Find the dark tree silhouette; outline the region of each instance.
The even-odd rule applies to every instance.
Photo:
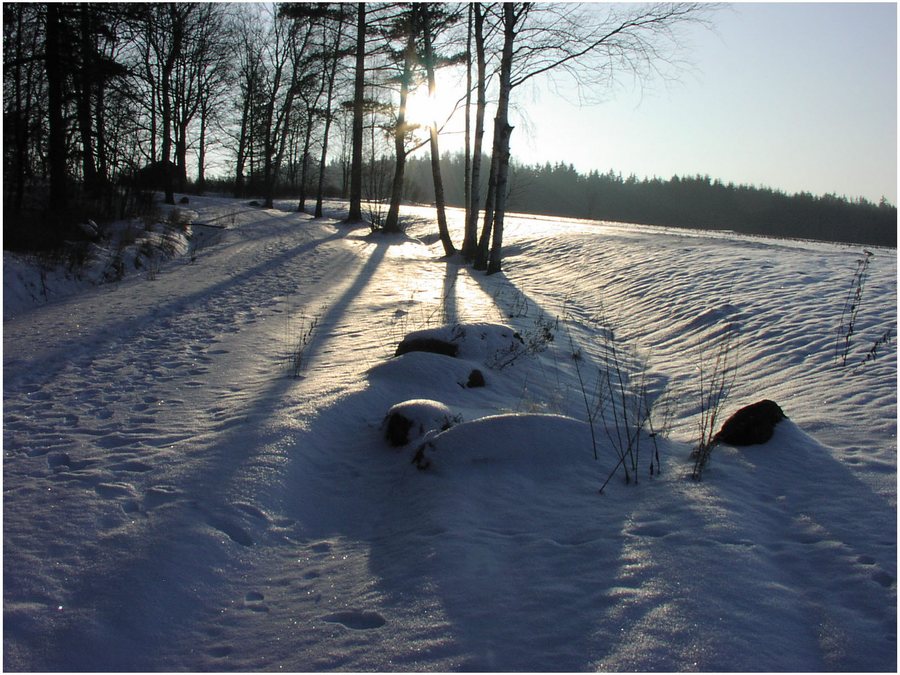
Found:
[[[357,5],[357,29],[353,109],[352,138],[351,181],[349,211],[346,219],[348,223],[354,223],[362,221],[362,215],[361,204],[362,200],[363,126],[365,99],[366,15],[366,4],[360,1]]]

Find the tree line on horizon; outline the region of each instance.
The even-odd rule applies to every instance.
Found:
[[[516,212],[574,218],[711,230],[729,230],[744,234],[896,247],[897,237],[897,209],[883,197],[877,204],[863,198],[850,199],[834,194],[814,195],[808,192],[790,194],[773,188],[723,182],[706,175],[640,178],[633,175],[625,177],[613,170],[580,172],[572,165],[561,162],[528,165],[513,162],[510,171],[509,209]],[[432,204],[433,197],[423,164],[427,161],[416,157],[409,168],[409,192],[411,200]],[[463,206],[462,184],[454,181],[445,185],[448,204]],[[460,173],[454,168],[465,161],[461,154],[444,155],[445,174],[452,177]]]
[[[711,9],[703,3],[616,4],[494,3],[4,3],[4,246],[28,249],[51,248],[86,235],[78,223],[125,218],[147,208],[154,190],[171,204],[176,192],[209,190],[213,157],[237,197],[259,196],[266,207],[287,190],[299,196],[296,209],[322,216],[322,200],[338,183],[348,191],[350,223],[363,220],[363,204],[386,203],[373,226],[387,233],[400,231],[399,204],[413,195],[412,167],[425,169],[445,254],[460,253],[477,268],[493,273],[501,270],[504,216],[508,208],[536,210],[536,189],[520,194],[523,180],[550,186],[559,171],[528,170],[511,162],[509,107],[521,85],[552,76],[574,82],[585,92],[605,92],[621,75],[641,81],[677,71],[684,42],[681,29],[705,23]],[[466,76],[457,106],[467,122],[463,161],[447,164],[439,148],[443,120],[417,122],[407,118],[408,98],[422,86],[434,95],[440,69],[460,69]],[[627,199],[645,200],[630,183],[593,174],[566,187],[579,193],[564,201],[572,211],[630,215]],[[458,250],[447,229],[445,209],[449,199],[466,207],[465,238]],[[489,112],[494,116],[494,137],[486,138],[484,121]],[[445,185],[462,185],[462,200],[453,188],[447,196]],[[428,160],[414,159],[419,148],[428,148]],[[652,217],[672,218],[663,208]],[[545,204],[562,202],[554,192]]]

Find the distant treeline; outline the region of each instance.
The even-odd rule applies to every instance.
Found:
[[[790,195],[778,190],[722,182],[705,176],[640,179],[611,172],[582,174],[567,164],[522,165],[514,163],[511,170],[509,210],[527,213],[703,229],[732,230],[740,233],[897,247],[897,208],[886,201],[876,204],[864,199],[851,200],[831,194],[816,196],[806,192]],[[407,167],[408,199],[426,202],[433,200],[429,158],[413,158]],[[442,160],[448,204],[463,206],[462,170],[463,155],[446,155]]]

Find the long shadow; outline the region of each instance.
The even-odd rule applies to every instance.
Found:
[[[767,447],[743,452],[745,466],[728,467],[731,474],[760,469],[760,477],[777,476],[777,483],[725,482],[725,477],[687,486],[701,495],[713,490],[733,518],[724,522],[687,502],[671,500],[672,512],[678,511],[685,531],[658,535],[659,503],[636,504],[627,516],[634,523],[649,522],[649,536],[640,539],[641,556],[653,561],[651,583],[670,589],[679,621],[696,629],[685,637],[700,647],[711,640],[725,646],[737,636],[773,646],[763,658],[751,649],[705,650],[704,661],[695,665],[702,670],[821,670],[894,671],[896,667],[896,509],[814,438],[788,427]],[[747,579],[717,572],[716,552],[750,545],[740,554],[759,557]],[[501,273],[490,277],[477,273],[472,275],[486,293],[493,294],[502,286],[522,295],[523,303],[539,312],[541,307]],[[801,604],[772,608],[765,590],[773,581],[767,571],[798,595]],[[841,633],[841,645],[830,645],[828,635],[822,636],[822,644],[791,644],[817,622]],[[759,603],[759,612],[748,611],[742,623],[733,617],[713,622],[708,605],[723,606]],[[621,616],[621,632],[638,631],[653,609],[634,605]],[[636,669],[678,669],[685,665],[671,654],[668,661],[636,663]],[[848,573],[848,560],[855,561],[859,573]],[[706,577],[696,571],[709,567]]]
[[[378,607],[360,606],[360,598],[339,598],[336,602],[383,614],[386,621],[395,622],[389,634],[406,633],[411,627],[421,630],[416,614],[435,611],[442,616],[441,640],[423,654],[410,630],[410,644],[401,646],[387,635],[372,634],[371,655],[341,667],[364,670],[381,661],[401,670],[426,667],[444,670],[557,670],[580,671],[590,668],[599,648],[593,635],[596,625],[571,608],[584,606],[585,598],[602,596],[612,584],[608,570],[582,551],[572,556],[573,547],[597,547],[598,559],[615,559],[622,542],[608,542],[600,533],[621,529],[630,508],[604,510],[598,531],[580,531],[573,542],[563,541],[571,523],[560,521],[560,531],[530,531],[528,523],[500,523],[487,512],[476,511],[470,527],[461,530],[453,512],[468,512],[478,500],[462,494],[452,497],[431,483],[442,478],[417,472],[406,455],[390,452],[377,430],[348,423],[368,409],[370,421],[381,418],[395,398],[439,398],[453,408],[471,401],[472,391],[429,382],[370,382],[369,386],[318,415],[297,447],[319,447],[308,455],[298,452],[290,473],[292,486],[305,500],[296,500],[291,510],[310,540],[351,540],[368,546],[369,572],[376,576]],[[453,298],[459,268],[449,264],[443,283],[445,299]],[[547,631],[538,638],[532,633],[536,611],[542,614]],[[338,454],[324,458],[323,437]],[[594,493],[586,495],[584,509],[596,508]],[[453,301],[444,310],[450,320],[458,311]],[[521,556],[537,556],[540,562],[521,565]],[[520,539],[522,550],[499,540]],[[538,578],[523,571],[540,569]],[[467,543],[473,538],[481,540],[471,549]],[[496,536],[499,546],[484,543]]]
[[[307,242],[285,251],[277,256],[241,271],[222,281],[189,295],[171,297],[162,303],[152,305],[144,314],[109,324],[105,324],[97,330],[81,335],[72,343],[64,342],[55,349],[41,354],[39,358],[42,372],[47,372],[48,364],[52,363],[56,364],[56,370],[51,376],[66,366],[73,351],[73,345],[80,343],[97,345],[114,340],[118,341],[157,322],[174,317],[194,306],[208,302],[225,290],[232,290],[247,282],[268,269],[288,264],[292,260],[328,243],[344,237],[345,233],[340,230],[325,238]],[[16,359],[16,367],[24,372],[37,365],[20,359],[17,355],[7,353],[8,357]],[[78,297],[62,301],[61,304],[78,301]]]
[[[231,502],[253,500],[240,480],[241,471],[251,471],[254,464],[264,465],[266,460],[256,455],[271,442],[280,440],[275,432],[265,431],[273,410],[282,406],[286,395],[298,382],[283,372],[274,373],[272,385],[260,394],[243,410],[234,414],[227,428],[220,428],[213,445],[201,451],[207,457],[188,478],[179,477],[179,485],[186,485],[192,492],[155,495],[162,504],[148,503],[147,524],[140,540],[126,534],[105,544],[114,548],[93,547],[84,555],[84,574],[72,581],[71,614],[61,615],[50,627],[51,639],[44,633],[29,633],[30,627],[6,626],[6,637],[23,642],[46,640],[30,670],[122,671],[184,668],[187,661],[172,650],[188,634],[193,623],[206,618],[207,598],[198,603],[196,593],[215,596],[223,586],[222,569],[242,574],[241,549],[252,550],[257,536],[243,514]],[[352,301],[360,296],[386,254],[388,243],[377,246],[347,289],[331,304],[321,320],[323,327],[336,325]],[[283,264],[323,243],[345,235],[341,231],[327,238],[298,247],[262,264],[260,268]],[[230,550],[195,530],[205,524],[220,531],[232,546]],[[80,606],[96,611],[99,631],[77,618]],[[255,274],[255,267],[220,285],[232,285]],[[4,567],[7,591],[14,589],[15,575]],[[110,631],[120,639],[112,645],[106,641]],[[227,606],[231,599],[222,597],[220,606]],[[318,349],[314,342],[310,350],[311,358]],[[192,300],[210,295],[209,289]],[[158,627],[148,635],[146,626]],[[193,650],[194,645],[181,645],[186,650]]]
[[[447,260],[445,266],[445,272],[443,280],[442,297],[442,316],[445,322],[452,323],[459,321],[459,311],[456,286],[459,276],[459,265],[451,260]]]

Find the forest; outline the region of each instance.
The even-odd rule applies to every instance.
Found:
[[[803,194],[789,197],[776,191],[721,184],[706,177],[638,180],[594,171],[582,176],[564,164],[527,167],[511,159],[509,106],[521,86],[551,76],[570,79],[586,89],[602,90],[623,76],[640,80],[674,73],[686,48],[682,28],[710,23],[714,8],[701,2],[621,5],[510,3],[151,3],[4,3],[4,248],[16,250],[51,250],[93,234],[80,224],[132,217],[151,210],[155,191],[174,204],[176,194],[223,190],[270,206],[275,195],[295,196],[298,210],[321,216],[323,198],[337,195],[349,199],[349,222],[365,221],[388,233],[403,229],[398,207],[404,200],[433,202],[445,254],[460,252],[480,270],[501,271],[504,215],[509,210],[644,223],[730,229],[760,233],[896,245],[896,207]],[[465,117],[465,153],[441,154],[440,141],[446,118],[424,122],[406,117],[411,95],[434,97],[442,68],[466,73],[455,113]],[[465,241],[453,243],[446,227],[445,206],[466,208]],[[493,119],[493,138],[486,138],[485,119]]]
[[[746,234],[897,247],[897,209],[883,198],[878,205],[863,198],[851,199],[833,194],[817,196],[806,192],[791,194],[772,188],[722,182],[709,176],[674,176],[669,179],[625,177],[612,171],[580,173],[570,164],[523,165],[513,162],[510,171],[509,209],[515,212],[677,227],[733,231]],[[412,158],[409,169],[409,199],[426,203],[434,202],[428,177],[427,160]],[[445,190],[449,204],[460,207],[464,203],[462,183],[451,178],[462,174],[463,157],[444,155]]]

